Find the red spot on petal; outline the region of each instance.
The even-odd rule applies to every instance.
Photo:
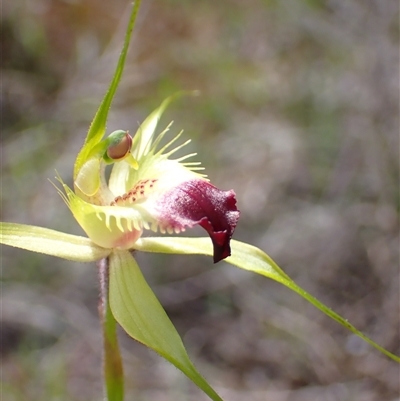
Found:
[[[122,195],[115,198],[111,205],[115,205],[117,204],[121,206],[127,206],[133,202],[135,202],[138,200],[143,199],[147,197],[149,193],[151,188],[153,188],[154,184],[157,180],[156,178],[151,180],[147,179],[145,180],[141,180],[134,185],[128,192]]]

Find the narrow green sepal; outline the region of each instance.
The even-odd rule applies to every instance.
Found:
[[[45,254],[79,262],[91,262],[96,261],[108,256],[111,251],[108,249],[102,248],[94,244],[89,238],[72,235],[41,227],[12,223],[0,222],[0,243],[26,250]]]
[[[88,159],[88,155],[93,147],[99,142],[100,142],[105,133],[107,120],[110,107],[121,79],[124,67],[132,33],[135,23],[137,14],[140,6],[141,0],[135,0],[130,17],[126,33],[123,47],[111,83],[100,105],[90,126],[84,145],[78,155],[74,167],[74,181],[82,167]]]
[[[186,375],[214,401],[223,401],[218,395],[197,371],[190,360],[179,335],[156,297],[144,278],[137,263],[128,251],[114,251],[110,256],[110,305],[112,313],[117,321],[130,336],[156,352],[174,365]]]
[[[232,255],[224,260],[238,267],[264,276],[272,279],[284,285],[301,296],[324,313],[361,338],[379,351],[395,361],[400,363],[400,357],[388,351],[376,343],[358,330],[350,323],[300,287],[266,254],[258,248],[251,245],[234,240],[232,240],[231,245]],[[172,254],[199,254],[213,256],[213,250],[208,238],[193,238],[171,237],[153,238],[141,238],[135,243],[135,248],[142,251]]]

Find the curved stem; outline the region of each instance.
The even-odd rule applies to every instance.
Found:
[[[117,324],[109,305],[109,261],[108,258],[97,262],[100,287],[100,293],[98,309],[103,332],[103,369],[106,399],[109,401],[123,401],[124,395],[124,385],[123,368],[117,335]]]

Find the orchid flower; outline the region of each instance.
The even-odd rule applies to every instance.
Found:
[[[214,262],[225,261],[243,269],[274,279],[300,295],[335,320],[395,361],[400,362],[400,358],[376,344],[344,319],[295,284],[263,251],[250,245],[231,239],[239,217],[234,191],[220,191],[208,181],[199,162],[190,160],[195,154],[174,158],[175,153],[189,142],[177,143],[181,132],[164,145],[170,126],[157,134],[158,121],[174,96],[167,99],[145,119],[133,137],[125,130],[115,131],[104,139],[109,109],[121,77],[133,27],[140,4],[137,0],[133,6],[122,52],[109,88],[91,124],[84,144],[76,159],[74,167],[74,191],[58,177],[62,187],[59,192],[75,218],[89,238],[71,235],[44,228],[12,223],[1,223],[1,243],[20,248],[81,262],[98,262],[101,289],[100,310],[104,339],[104,374],[108,400],[123,401],[123,373],[116,332],[117,322],[132,337],[155,351],[182,371],[214,401],[223,400],[197,371],[190,360],[179,335],[143,276],[133,254],[138,251],[172,254],[200,254],[213,256]],[[198,224],[206,230],[210,238],[186,238],[178,236],[150,237],[145,232],[179,233]],[[107,183],[105,171],[108,165],[113,166]]]
[[[74,181],[75,193],[63,183],[66,194],[64,199],[78,222],[93,242],[103,248],[118,249],[134,249],[135,244],[142,235],[144,229],[164,233],[178,233],[197,224],[203,227],[211,237],[214,250],[213,255],[215,263],[230,255],[230,240],[239,218],[234,191],[221,191],[208,182],[204,174],[198,173],[203,169],[197,161],[186,161],[197,154],[193,153],[173,160],[169,157],[191,141],[173,147],[182,132],[161,148],[157,149],[168,130],[169,126],[156,137],[155,134],[158,120],[172,98],[168,98],[146,119],[132,139],[127,131],[119,130],[114,132],[104,140],[88,142],[79,155],[75,166],[76,176]],[[106,165],[114,163],[108,185],[104,174]]]

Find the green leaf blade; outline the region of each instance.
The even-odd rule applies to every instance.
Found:
[[[213,400],[218,401],[222,400],[195,368],[189,358],[179,335],[156,297],[144,278],[137,263],[128,251],[114,251],[110,256],[110,306],[114,316],[117,321],[131,337],[152,349],[179,369],[187,376]]]

